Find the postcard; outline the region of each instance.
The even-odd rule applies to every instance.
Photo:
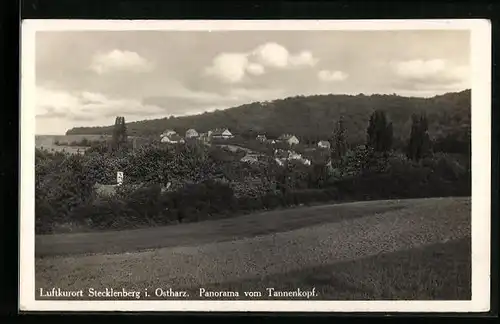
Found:
[[[210,20],[26,20],[22,22],[21,129],[20,310],[29,311],[385,312],[478,312],[490,309],[490,271],[491,27],[488,20],[467,19],[439,20]]]

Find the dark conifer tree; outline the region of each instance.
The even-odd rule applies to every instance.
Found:
[[[337,124],[334,130],[333,137],[330,144],[331,156],[332,160],[337,160],[342,158],[346,154],[347,150],[347,134],[344,122],[343,116],[341,116],[337,123]]]
[[[423,158],[429,153],[430,149],[430,138],[428,132],[428,122],[427,118],[425,114],[418,116],[416,114],[412,114],[412,124],[410,136],[407,147],[407,157],[412,160],[417,161]]]
[[[367,146],[371,147],[375,152],[386,152],[390,150],[392,146],[393,138],[393,129],[392,122],[388,122],[385,112],[381,110],[377,110],[372,113],[369,121],[369,125],[367,129]]]

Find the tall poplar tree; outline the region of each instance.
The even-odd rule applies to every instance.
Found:
[[[428,122],[427,118],[425,114],[420,115],[412,114],[412,124],[410,136],[407,147],[407,157],[412,160],[418,161],[424,157],[429,153],[430,149],[430,138],[428,132]]]
[[[335,127],[330,145],[331,155],[332,160],[337,160],[342,158],[346,154],[347,150],[347,134],[344,122],[343,115],[337,122]]]
[[[369,121],[369,125],[367,129],[367,145],[372,148],[376,152],[386,152],[390,150],[392,146],[393,138],[393,129],[392,122],[388,122],[385,112],[381,110],[377,110],[372,113]]]

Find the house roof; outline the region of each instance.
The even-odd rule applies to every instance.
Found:
[[[241,157],[241,161],[245,161],[250,160],[258,161],[258,157],[253,155],[248,155],[244,156],[242,159]]]
[[[170,134],[172,135],[168,135],[167,138],[171,141],[175,141],[177,142],[183,140],[183,138],[177,134]]]
[[[285,134],[281,135],[278,139],[281,140],[287,140],[293,137],[295,137],[295,135],[289,134]]]
[[[211,134],[212,136],[215,135],[221,135],[225,132],[228,131],[229,133],[229,130],[227,129],[215,129],[217,130],[213,130]]]

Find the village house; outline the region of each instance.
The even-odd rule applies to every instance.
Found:
[[[301,159],[302,157],[302,155],[298,153],[292,151],[288,151],[289,155],[288,154],[288,159]]]
[[[298,139],[295,135],[289,134],[282,134],[278,139],[278,141],[285,143],[286,143],[291,146],[294,145],[299,144],[299,140]]]
[[[258,135],[256,138],[256,140],[261,142],[265,142],[267,139],[265,135]]]
[[[276,162],[280,165],[284,165],[284,162],[287,161],[293,160],[298,161],[306,165],[311,165],[311,161],[310,160],[305,158],[300,154],[290,150],[283,150],[279,149],[274,151],[275,159]]]
[[[185,142],[183,138],[176,133],[173,133],[173,134],[162,136],[161,141],[162,143],[175,144],[179,143],[183,143]]]
[[[303,157],[302,155],[295,152],[291,152],[289,155],[288,160],[295,160],[300,162],[304,164],[305,165],[311,165],[311,161],[308,159]]]
[[[231,132],[227,129],[217,129],[213,131],[209,131],[209,137],[215,139],[228,139],[233,138],[233,136]]]
[[[209,137],[207,133],[203,132],[205,133],[199,133],[198,140],[203,141],[201,142],[207,143],[209,141]]]
[[[319,148],[330,149],[330,145],[331,146],[329,141],[322,140],[318,142],[317,145]]]
[[[166,136],[171,136],[169,135],[177,134],[174,130],[170,129],[166,129],[160,136],[162,138]]]
[[[188,129],[186,132],[185,137],[186,139],[195,138],[199,137],[199,133],[194,129]]]

